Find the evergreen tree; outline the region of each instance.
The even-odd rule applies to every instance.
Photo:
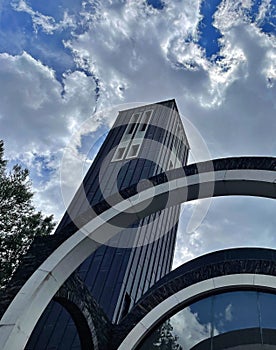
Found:
[[[7,170],[7,162],[4,158],[4,142],[0,139],[0,288],[5,287],[16,268],[20,263],[20,259],[27,250],[35,237],[50,234],[54,226],[53,216],[44,217],[40,211],[36,211],[32,203],[33,193],[31,189],[31,183],[29,179],[29,171],[16,164],[9,173]]]

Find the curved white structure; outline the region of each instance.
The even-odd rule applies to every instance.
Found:
[[[7,309],[0,322],[0,350],[23,350],[39,318],[47,305],[61,286],[70,275],[99,245],[115,235],[122,228],[112,225],[113,220],[117,222],[124,221],[124,226],[155,212],[168,206],[198,198],[227,195],[249,195],[276,198],[276,176],[275,171],[262,169],[243,169],[227,170],[205,172],[185,177],[175,178],[145,190],[131,197],[120,202],[93,219],[76,232],[55,250],[33,274],[21,289]],[[156,205],[149,205],[145,210],[145,205],[151,202],[153,197],[159,199]],[[126,216],[126,211],[131,214]],[[222,160],[227,163],[227,159]],[[143,210],[139,212],[141,206]]]
[[[229,290],[230,287],[239,288],[245,288],[245,287],[253,289],[257,287],[268,287],[272,292],[276,293],[276,277],[272,276],[257,274],[235,274],[233,275],[221,276],[202,281],[185,288],[167,298],[150,311],[130,332],[118,348],[118,350],[133,350],[140,342],[153,328],[160,320],[171,313],[181,305],[185,303],[191,303],[198,297],[209,293],[212,295],[219,290]]]

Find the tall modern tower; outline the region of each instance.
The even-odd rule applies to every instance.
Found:
[[[144,181],[157,174],[186,164],[189,150],[189,146],[176,104],[174,99],[162,102],[121,111],[89,170],[59,225],[55,234],[59,234],[66,231],[68,227],[72,227],[72,222],[77,226],[78,217],[86,212],[92,206],[116,192],[135,184]],[[124,228],[106,244],[102,246],[96,251],[78,268],[77,273],[87,286],[96,300],[113,323],[118,323],[146,291],[157,281],[170,271],[173,257],[180,207],[179,205],[163,210],[134,223],[131,227]],[[49,350],[80,350],[80,345],[75,325],[67,312],[55,302],[51,302],[42,316],[34,331],[26,349]]]

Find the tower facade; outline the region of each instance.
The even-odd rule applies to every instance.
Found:
[[[87,174],[59,225],[55,234],[66,232],[67,228],[73,223],[78,227],[78,218],[97,203],[122,189],[144,181],[157,174],[186,164],[188,156],[189,146],[176,104],[174,100],[162,102],[121,111],[107,136]],[[113,323],[118,323],[128,312],[140,297],[157,281],[169,272],[171,268],[175,244],[180,205],[165,209],[136,222],[128,228],[121,227],[121,231],[113,238],[94,252],[78,269],[77,273],[87,286],[96,300]],[[80,349],[78,337],[73,321],[64,309],[55,302],[51,302],[41,318],[28,344],[26,349],[57,349],[61,350]]]

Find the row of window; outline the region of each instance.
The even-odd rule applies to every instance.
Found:
[[[179,167],[181,167],[182,164],[180,160],[182,158],[180,153],[184,152],[182,148],[185,143],[185,139],[184,134],[179,121],[175,118],[176,121],[173,130],[174,137],[172,139],[172,150],[168,164],[168,170]],[[173,112],[176,113],[176,111]]]
[[[153,112],[153,110],[148,110],[143,112],[133,114],[130,120],[130,122],[122,138],[120,143],[117,148],[113,157],[112,161],[119,161],[125,159],[129,159],[137,157],[138,155],[149,124],[149,122]]]

